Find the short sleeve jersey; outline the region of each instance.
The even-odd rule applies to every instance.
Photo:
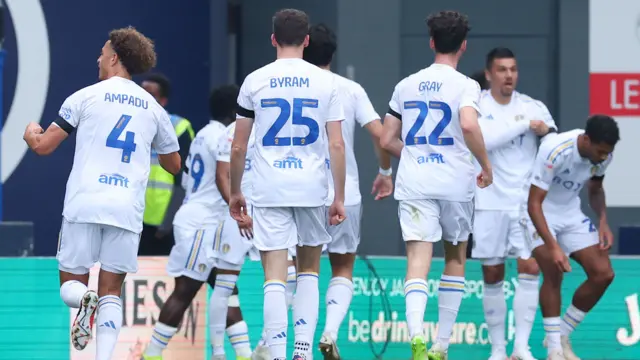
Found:
[[[468,106],[479,112],[480,87],[476,81],[470,79],[449,66],[441,64],[434,64],[409,76],[398,83],[389,104],[389,113],[402,121],[401,137],[404,145],[401,155],[396,182],[395,199],[402,200],[437,199],[451,201],[467,202],[473,200],[475,183],[474,167],[471,154],[465,143],[461,128],[459,110]]]
[[[488,91],[483,91],[481,96],[480,105],[482,116],[479,120],[483,131],[483,136],[487,139],[505,127],[521,125],[526,130],[503,146],[489,151],[488,155],[493,171],[493,184],[483,189],[476,189],[475,204],[478,210],[503,210],[508,211],[519,210],[526,202],[529,187],[527,183],[538,151],[538,136],[528,129],[531,120],[543,120],[549,128],[557,130],[557,126],[547,108],[543,103],[517,91],[512,94],[511,102],[506,105],[498,104]],[[476,161],[478,172],[480,168]]]
[[[178,151],[179,147],[175,131],[167,113],[146,91],[130,80],[118,77],[113,77],[78,91],[66,99],[61,107],[55,124],[69,133],[77,129],[76,145],[73,165],[67,184],[63,215],[69,222],[105,224],[125,229],[137,233],[141,232],[146,190],[150,170],[151,146],[161,155]]]
[[[248,203],[252,203],[253,183],[253,161],[255,146],[255,131],[252,131],[248,142],[245,163],[245,167],[241,185],[243,195]],[[235,122],[226,127],[224,139],[220,141],[218,149],[218,156],[217,161],[230,163],[231,146],[234,138],[235,130]]]
[[[599,177],[603,176],[612,159],[612,154],[602,163],[594,164],[587,159],[580,156],[577,146],[578,142],[578,136],[584,133],[580,128],[560,134],[543,142],[540,147],[533,169],[530,184],[548,192],[542,205],[544,210],[559,214],[565,214],[567,210],[580,209],[581,203],[579,193],[589,179],[594,176]]]
[[[238,118],[254,118],[255,150],[252,166],[254,173],[253,199],[254,205],[261,207],[316,207],[325,205],[328,192],[328,184],[325,160],[327,145],[326,123],[336,121],[342,121],[344,117],[336,77],[332,74],[301,59],[279,59],[248,75],[242,84],[238,99]]]
[[[358,167],[354,150],[355,134],[356,124],[363,127],[373,121],[381,118],[375,110],[367,94],[360,84],[336,74],[334,74],[338,81],[338,85],[339,95],[342,101],[345,118],[342,124],[342,132],[345,145],[346,174],[345,189],[345,206],[357,205],[361,203],[361,195],[359,185]],[[330,163],[329,155],[327,155],[327,163],[329,186],[329,192],[326,205],[330,205],[334,198],[334,189],[333,178],[330,171]]]
[[[193,229],[201,229],[218,224],[224,213],[227,206],[218,189],[216,182],[216,168],[219,144],[225,141],[225,126],[217,121],[212,121],[197,133],[190,146],[189,154],[186,160],[187,173],[185,173],[185,189],[186,193],[184,203],[174,217],[173,225]]]

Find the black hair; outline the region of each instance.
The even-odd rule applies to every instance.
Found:
[[[306,61],[317,66],[325,66],[331,63],[335,52],[337,48],[337,42],[335,33],[330,28],[324,24],[316,24],[311,27],[309,31],[309,45],[304,49],[303,58]]]
[[[476,81],[481,86],[479,87],[483,90],[489,89],[489,84],[487,80],[485,75],[484,70],[480,70],[475,72],[470,76],[471,79]]]
[[[302,45],[309,31],[309,19],[307,14],[301,10],[293,9],[284,9],[275,13],[272,19],[273,30],[273,34],[278,45],[283,46],[298,46]]]
[[[508,59],[512,58],[515,59],[515,54],[509,49],[505,47],[498,47],[493,49],[487,54],[486,59],[486,70],[490,70],[493,64],[496,59]]]
[[[619,130],[617,123],[612,117],[605,115],[597,114],[589,117],[586,124],[585,133],[592,143],[599,144],[604,143],[611,146],[615,146],[620,139]]]
[[[429,30],[430,36],[434,42],[436,53],[447,54],[455,53],[460,49],[462,44],[466,38],[470,29],[467,16],[455,11],[443,11],[430,15],[426,20]]]
[[[210,115],[213,120],[219,121],[226,125],[230,124],[234,121],[237,107],[237,100],[239,92],[239,87],[234,84],[220,86],[212,90],[209,99],[209,105]]]
[[[161,96],[168,99],[171,94],[171,85],[170,81],[164,74],[158,73],[153,73],[144,78],[144,81],[152,82],[158,84],[160,95]]]

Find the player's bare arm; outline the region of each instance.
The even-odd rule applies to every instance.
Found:
[[[57,125],[55,123],[49,126],[45,133],[38,123],[30,122],[26,128],[23,138],[33,152],[39,155],[48,155],[55,151],[60,144],[67,138],[68,134],[67,132]]]
[[[375,200],[380,200],[392,194],[393,190],[393,184],[391,176],[392,171],[391,166],[391,158],[389,153],[381,147],[381,138],[383,131],[383,126],[379,118],[366,124],[365,127],[371,135],[374,146],[374,149],[378,160],[380,171],[373,183],[372,194],[375,194]]]
[[[241,184],[245,166],[246,158],[247,148],[253,125],[253,119],[249,118],[238,118],[236,122],[234,137],[231,147],[230,164],[230,193],[229,204],[232,217],[237,221],[244,221],[248,217],[246,203],[241,191]]]
[[[402,123],[400,119],[393,115],[387,114],[384,119],[383,130],[380,141],[381,141],[381,147],[395,157],[400,159],[400,155],[404,146],[404,144],[400,138]]]
[[[478,120],[478,113],[476,109],[469,106],[465,106],[460,109],[460,120],[461,128],[465,142],[469,149],[480,165],[482,169],[482,173],[478,176],[478,187],[483,188],[492,184],[492,170],[485,145],[483,135]]]
[[[340,121],[331,121],[326,124],[329,146],[330,165],[335,189],[334,201],[329,211],[331,225],[337,225],[346,219],[344,206],[345,192],[346,167],[345,154],[345,149],[344,140],[342,134],[342,125]]]
[[[568,259],[554,237],[549,229],[547,222],[542,209],[542,204],[548,192],[534,185],[531,185],[528,200],[528,211],[529,215],[538,235],[543,241],[546,247],[549,251],[555,264],[560,271],[567,272],[571,270]]]
[[[604,250],[608,250],[612,246],[614,238],[613,239],[613,234],[608,224],[606,212],[606,207],[605,194],[603,186],[603,182],[604,176],[594,176],[589,181],[587,185],[589,204],[598,217],[599,221],[599,227],[598,225],[600,246]]]
[[[163,169],[172,174],[177,175],[181,171],[182,165],[181,158],[178,152],[173,152],[166,154],[158,154],[158,158],[159,162]]]

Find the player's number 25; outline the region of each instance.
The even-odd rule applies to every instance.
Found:
[[[281,98],[261,99],[261,108],[267,108],[274,107],[280,109],[280,113],[273,124],[266,133],[262,140],[262,146],[304,146],[312,144],[317,141],[319,134],[319,124],[313,119],[303,115],[303,108],[318,108],[318,100],[314,99],[294,98],[292,105],[288,100]],[[277,137],[278,134],[283,128],[290,118],[293,125],[306,126],[309,130],[308,136],[303,137]]]
[[[409,101],[404,103],[404,109],[418,109],[419,113],[415,122],[408,132],[405,141],[405,145],[422,145],[427,144],[439,146],[449,146],[454,144],[454,139],[450,137],[440,137],[445,129],[451,121],[452,113],[450,106],[444,102],[436,101],[429,101],[428,103],[423,101]],[[428,114],[429,110],[438,110],[442,112],[442,118],[428,136],[416,136],[418,132],[422,127]]]
[[[135,133],[130,131],[126,132],[124,141],[119,139],[132,117],[123,113],[109,134],[106,140],[106,147],[118,149],[122,150],[121,162],[126,163],[130,163],[132,153],[136,151],[136,145],[134,141],[135,137]]]

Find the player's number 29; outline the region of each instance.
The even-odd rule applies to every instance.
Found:
[[[314,99],[294,98],[292,105],[288,100],[281,98],[261,99],[261,108],[268,108],[274,107],[280,109],[280,113],[273,124],[266,133],[262,140],[262,146],[304,146],[312,144],[317,141],[319,134],[319,124],[313,119],[303,115],[303,108],[318,108],[318,100]],[[293,125],[306,126],[309,130],[308,136],[303,137],[277,137],[278,133],[284,128],[290,118]]]
[[[134,141],[135,137],[135,133],[130,131],[126,132],[124,141],[119,139],[132,117],[123,113],[109,134],[106,140],[106,147],[118,149],[122,150],[121,162],[126,163],[130,163],[132,153],[136,151],[136,145]]]
[[[408,132],[405,141],[405,145],[422,145],[427,144],[439,146],[449,146],[454,144],[454,139],[450,137],[440,137],[445,129],[451,121],[452,113],[450,106],[444,102],[436,101],[429,101],[428,103],[423,101],[409,101],[404,103],[404,109],[418,109],[419,113],[415,122]],[[438,110],[442,112],[442,118],[428,136],[416,136],[418,132],[422,127],[429,112],[429,110]]]

